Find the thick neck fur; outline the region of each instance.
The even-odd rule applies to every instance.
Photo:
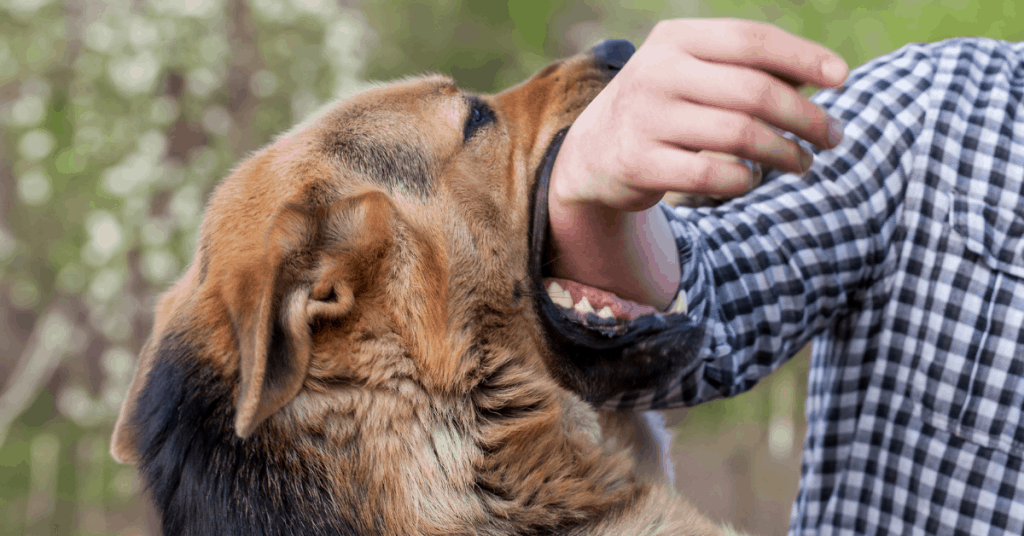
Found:
[[[367,337],[357,355],[378,360],[376,370],[392,359],[391,373],[372,382],[345,380],[312,380],[294,401],[259,426],[249,438],[239,438],[233,430],[236,377],[225,377],[180,336],[164,336],[138,405],[140,468],[161,515],[165,536],[211,534],[248,536],[286,534],[394,535],[433,534],[527,534],[572,533],[598,521],[612,506],[632,503],[647,493],[629,474],[625,456],[603,457],[593,441],[599,433],[592,413],[579,399],[555,386],[537,367],[537,356],[514,355],[503,342],[477,337],[459,361],[479,364],[473,388],[440,396],[426,392],[415,370],[389,351],[395,341],[382,333],[377,341]],[[504,330],[492,330],[494,337],[510,337]]]

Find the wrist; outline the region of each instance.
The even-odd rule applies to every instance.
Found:
[[[549,254],[551,275],[576,281],[612,292],[623,298],[665,310],[671,303],[678,289],[680,274],[677,249],[667,218],[657,205],[638,212],[622,211],[596,203],[573,202],[565,204],[556,196],[549,196],[550,240]]]

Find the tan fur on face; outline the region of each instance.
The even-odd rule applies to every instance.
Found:
[[[607,82],[587,54],[556,63],[519,87],[481,99],[494,111],[494,121],[464,140],[470,100],[448,77],[432,76],[372,90],[328,109],[240,164],[213,193],[204,218],[197,254],[185,275],[161,297],[154,331],[140,357],[140,367],[115,429],[111,452],[120,461],[138,461],[151,487],[170,497],[165,504],[187,499],[159,486],[168,473],[151,469],[155,459],[176,455],[151,428],[172,413],[156,411],[153,392],[182,392],[181,408],[199,407],[198,422],[176,423],[176,430],[194,425],[205,434],[216,432],[220,408],[233,418],[224,448],[208,445],[211,471],[200,478],[227,478],[251,459],[268,459],[255,489],[218,481],[217,490],[233,489],[254,512],[288,495],[305,527],[339,518],[369,534],[715,534],[717,529],[663,487],[639,482],[625,453],[605,453],[594,410],[554,381],[545,367],[547,349],[527,284],[529,209],[534,174],[554,134],[568,125]],[[229,401],[206,401],[205,392],[230,392]],[[235,452],[248,453],[238,460],[220,465]],[[299,493],[313,484],[315,494]]]

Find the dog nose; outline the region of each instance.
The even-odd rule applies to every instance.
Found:
[[[595,46],[591,49],[600,66],[605,69],[614,73],[620,70],[635,51],[635,47],[630,41],[622,39],[615,39],[611,40],[607,40]]]

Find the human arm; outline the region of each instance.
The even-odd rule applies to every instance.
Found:
[[[743,392],[818,335],[828,332],[828,336],[816,339],[815,349],[832,356],[823,374],[847,360],[873,359],[870,336],[885,319],[886,304],[909,297],[892,294],[898,259],[905,241],[922,239],[908,234],[914,224],[913,202],[925,187],[921,162],[943,156],[928,144],[934,132],[927,126],[942,109],[930,90],[937,64],[928,47],[909,46],[857,68],[841,88],[819,92],[812,100],[846,124],[845,140],[832,150],[818,150],[806,142],[799,142],[807,151],[816,151],[814,165],[804,174],[770,172],[763,186],[720,207],[699,209],[658,207],[669,220],[676,243],[681,270],[680,293],[687,297],[689,320],[706,327],[693,373],[673,381],[671,386],[660,392],[625,393],[608,404],[612,407],[659,408],[683,406]],[[827,351],[832,344],[846,349],[835,354]]]
[[[770,127],[788,131],[823,147],[833,147],[842,135],[839,124],[771,72],[796,83],[830,87],[843,81],[847,65],[831,51],[766,24],[732,20],[676,20],[661,22],[622,70],[571,127],[556,161],[549,194],[551,274],[609,290],[623,297],[664,309],[677,293],[679,268],[672,234],[665,216],[654,206],[667,190],[687,193],[737,195],[749,190],[753,181],[751,170],[742,164],[716,158],[698,151],[709,150],[732,154],[784,170],[801,172],[809,167],[811,155]]]
[[[742,393],[820,333],[830,329],[830,342],[853,336],[852,349],[864,334],[846,333],[854,314],[867,326],[882,305],[895,298],[887,295],[898,246],[906,197],[915,192],[913,179],[922,159],[930,158],[924,115],[942,112],[930,94],[936,59],[923,47],[910,46],[859,67],[841,88],[821,92],[812,100],[846,125],[845,138],[839,147],[823,151],[801,141],[803,150],[816,153],[814,165],[802,175],[772,173],[762,188],[716,209],[669,209],[664,205],[656,207],[670,223],[681,270],[679,292],[688,299],[690,320],[705,326],[706,334],[694,373],[676,380],[666,391],[623,394],[608,405],[623,408],[659,408],[690,405],[714,398]]]

